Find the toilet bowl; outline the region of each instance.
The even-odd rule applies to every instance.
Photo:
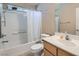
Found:
[[[36,56],[40,56],[42,54],[43,48],[43,43],[37,43],[33,45],[32,44],[31,49],[32,53]],[[41,39],[47,37],[51,35],[45,34],[41,34]],[[42,41],[41,40],[41,42],[42,42]]]
[[[36,56],[40,56],[42,53],[43,48],[43,44],[41,43],[37,43],[39,44],[33,44],[35,45],[31,46],[31,52]]]

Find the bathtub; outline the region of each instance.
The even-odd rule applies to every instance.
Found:
[[[30,51],[31,51],[30,47],[38,41],[34,41],[24,44],[19,45],[14,47],[8,48],[6,48],[0,49],[0,56],[19,56],[20,54],[20,56],[24,54],[25,52],[26,54]]]

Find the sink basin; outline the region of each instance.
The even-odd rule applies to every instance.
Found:
[[[56,35],[54,36],[57,40],[58,41],[62,44],[66,46],[73,47],[78,47],[79,45],[79,36],[68,34],[67,33],[69,40],[66,40],[66,35],[63,33],[56,33]],[[61,39],[61,36],[63,36],[63,39]]]
[[[79,40],[72,40],[71,42],[75,44],[77,46],[79,46]]]
[[[72,47],[77,46],[74,42],[65,40],[63,41],[59,41],[66,46],[68,46]]]

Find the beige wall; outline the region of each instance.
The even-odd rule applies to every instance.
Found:
[[[65,6],[63,8],[60,16],[61,20],[61,24],[60,28],[61,32],[63,32],[67,31],[68,33],[75,34],[75,30],[76,32],[75,28],[76,22],[75,23],[76,19],[76,8],[79,7],[79,4],[65,4]]]
[[[76,22],[75,24],[76,18],[76,8],[79,7],[79,4],[73,4],[75,3],[71,4],[65,4],[63,8],[62,9],[60,16],[61,22],[60,26],[60,30],[61,32],[65,32],[65,31],[72,34],[75,34],[75,30],[76,32],[75,28]],[[55,32],[55,21],[54,21],[55,19],[54,15],[55,17],[55,9],[56,5],[55,7],[56,4],[49,4],[49,6],[46,11],[43,12],[43,16],[42,25],[42,33],[47,33],[51,34]]]
[[[55,4],[48,4],[49,6],[48,7],[44,7],[45,9],[41,12],[43,12],[42,15],[43,15],[42,18],[42,33],[44,33],[53,34],[55,31],[55,20],[54,22],[55,16],[54,18],[55,12]]]

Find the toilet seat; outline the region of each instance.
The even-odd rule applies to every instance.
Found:
[[[32,46],[31,49],[35,51],[38,51],[43,49],[43,44],[36,44]]]

